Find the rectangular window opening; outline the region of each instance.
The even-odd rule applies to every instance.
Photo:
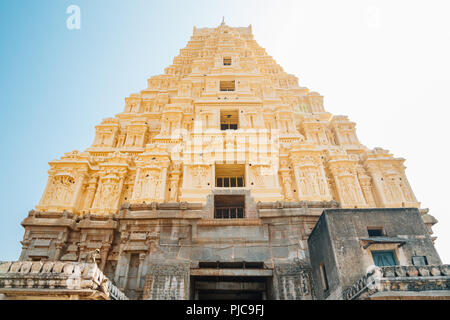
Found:
[[[231,57],[224,57],[223,60],[223,65],[226,66],[231,66],[232,62],[232,61]]]
[[[394,251],[391,250],[387,251],[371,251],[374,262],[375,265],[379,267],[390,266],[394,266],[398,265],[395,255]]]
[[[245,187],[245,165],[232,165],[224,164],[220,165],[218,164],[215,168],[216,188],[241,188]]]
[[[384,236],[383,228],[379,227],[376,227],[372,228],[367,228],[369,237],[379,237]]]
[[[215,210],[214,217],[216,219],[243,219],[245,210],[245,195],[216,195],[214,199]]]
[[[220,81],[220,91],[226,92],[231,91],[235,91],[235,82],[234,80],[232,81]]]
[[[237,108],[232,110],[221,110],[220,117],[220,124],[221,130],[237,130],[238,128],[239,120],[239,116]]]

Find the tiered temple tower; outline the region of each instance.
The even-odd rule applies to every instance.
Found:
[[[230,284],[247,283],[249,289],[241,293],[250,298],[311,299],[315,297],[307,240],[324,209],[417,208],[427,228],[426,238],[436,220],[421,209],[405,174],[404,160],[380,148],[370,149],[361,144],[356,135],[355,124],[346,117],[325,112],[322,95],[299,85],[298,78],[285,72],[253,38],[252,27],[232,28],[223,23],[218,28],[194,28],[192,38],[162,75],[151,77],[146,89],[125,99],[124,111],[112,118],[105,119],[97,126],[93,145],[83,152],[73,151],[50,163],[48,182],[40,202],[24,221],[25,232],[21,260],[73,263],[86,261],[93,250],[98,249],[97,261],[100,270],[130,298],[164,299],[202,298],[210,294],[225,298],[230,296]]]
[[[40,211],[67,211],[80,215],[117,213],[123,204],[186,202],[206,203],[208,195],[219,188],[236,188],[249,191],[255,202],[283,201],[287,202],[336,200],[344,208],[420,207],[406,177],[402,159],[394,157],[385,150],[379,149],[370,150],[361,144],[356,135],[355,124],[345,116],[335,116],[325,111],[321,95],[299,85],[296,77],[285,72],[253,38],[251,28],[231,28],[224,24],[214,29],[195,29],[190,41],[161,76],[150,77],[147,88],[126,98],[124,111],[113,118],[106,119],[97,126],[94,142],[85,152],[71,152],[50,164],[49,180],[42,199],[36,209]]]

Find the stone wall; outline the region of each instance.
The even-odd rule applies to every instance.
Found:
[[[30,297],[49,298],[90,299],[115,300],[127,300],[126,296],[112,284],[110,280],[104,275],[95,263],[53,262],[40,262],[20,261],[18,262],[7,262],[0,264],[0,293],[5,294],[7,298],[18,299]]]
[[[295,261],[297,262],[290,263],[276,264],[274,268],[273,286],[272,299],[281,300],[313,300],[313,295],[311,281],[311,270],[308,265]]]
[[[335,209],[325,210],[309,238],[308,244],[316,294],[318,299],[340,299],[343,291],[365,275],[375,265],[372,256],[372,251],[392,251],[399,265],[412,265],[412,256],[425,256],[429,265],[440,265],[441,261],[434,246],[428,230],[424,224],[419,210],[415,208],[388,208],[384,209]],[[368,234],[368,228],[381,228],[383,237],[370,238]],[[320,270],[321,263],[325,268],[329,286],[329,290],[324,290],[323,279]]]
[[[149,266],[149,271],[146,277],[143,299],[146,300],[185,300],[189,299],[190,289],[190,262],[183,263],[177,262],[163,262],[161,263],[151,263]]]
[[[416,209],[390,209],[331,211],[316,224],[324,209],[335,208],[339,205],[335,201],[325,202],[289,202],[281,202],[252,204],[256,216],[243,219],[211,219],[208,214],[209,209],[200,204],[176,203],[126,204],[117,215],[86,215],[79,217],[66,212],[60,213],[44,213],[32,211],[23,223],[25,230],[21,260],[33,260],[71,262],[85,262],[92,253],[98,250],[97,262],[100,270],[122,291],[131,299],[189,299],[189,268],[183,272],[179,270],[187,262],[194,270],[200,262],[241,262],[262,263],[266,268],[273,269],[273,281],[269,281],[268,297],[275,299],[291,299],[336,298],[342,295],[342,280],[348,286],[366,273],[367,256],[363,255],[359,238],[366,236],[365,225],[382,224],[388,233],[407,237],[409,242],[400,249],[406,260],[413,254],[427,255],[430,263],[439,264],[440,260],[435,251],[428,233]],[[328,265],[327,269],[331,290],[323,295],[317,264],[324,261]],[[342,266],[345,258],[353,264],[349,271]],[[333,225],[338,231],[323,231]],[[377,220],[374,212],[381,212],[382,217]],[[180,278],[179,272],[188,274]],[[311,251],[315,253],[310,262]],[[313,235],[309,237],[315,225]],[[337,252],[336,248],[345,248]],[[333,243],[340,240],[339,245]]]

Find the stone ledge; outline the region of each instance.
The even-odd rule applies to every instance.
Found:
[[[450,265],[440,265],[438,266],[402,266],[376,267],[355,283],[344,291],[342,295],[342,299],[347,300],[357,300],[363,298],[368,298],[375,295],[379,296],[392,294],[392,292],[401,292],[395,294],[398,296],[404,291],[406,296],[411,296],[411,292],[437,291],[442,292],[446,291],[450,293]],[[448,299],[450,299],[450,295],[447,295]]]
[[[257,202],[257,210],[266,209],[285,209],[318,208],[328,209],[335,208],[340,208],[340,204],[334,200],[329,201],[311,201],[289,202],[284,202],[280,201],[274,202]]]
[[[35,295],[47,295],[54,296],[61,292],[68,294],[85,296],[90,294],[90,296],[108,300],[128,300],[128,298],[119,290],[112,283],[102,272],[95,263],[65,262],[57,261],[45,262],[19,261],[17,262],[4,262],[0,264],[0,293],[11,295],[20,295],[24,293]]]

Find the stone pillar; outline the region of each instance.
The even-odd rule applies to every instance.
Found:
[[[81,172],[77,175],[76,180],[76,182],[72,199],[70,204],[70,208],[74,214],[77,209],[77,206],[80,198],[83,185],[84,185],[85,179],[87,176],[87,172]]]
[[[87,191],[83,207],[83,209],[88,210],[91,208],[92,204],[95,194],[97,186],[97,178],[93,178],[89,180],[88,184]]]
[[[134,200],[138,199],[137,198],[137,193],[139,192],[140,194],[140,188],[137,187],[137,184],[140,183],[141,177],[141,167],[137,167],[136,174],[136,175],[135,181],[133,187],[133,191],[131,199]]]
[[[178,200],[178,191],[179,185],[180,173],[179,171],[177,172],[173,172],[170,181],[170,195],[169,197],[171,202],[177,202]]]
[[[372,165],[367,165],[367,169],[370,174],[372,178],[373,184],[374,185],[377,197],[378,205],[382,207],[386,207],[387,203],[387,202],[383,189],[381,178],[383,177],[381,173],[376,166]]]
[[[328,184],[328,182],[324,167],[325,166],[321,165],[319,167],[320,174],[320,178],[318,179],[321,179],[324,187],[325,189],[325,194],[326,200],[332,200],[332,196],[331,194],[330,187]]]
[[[285,193],[285,197],[286,201],[292,201],[294,200],[293,195],[291,188],[292,188],[291,183],[291,178],[289,169],[280,169],[281,177],[282,177],[282,181]]]
[[[136,282],[136,288],[140,288],[140,280],[142,276],[142,271],[144,264],[144,260],[145,262],[146,255],[145,253],[141,253],[139,256],[139,265],[137,277]]]
[[[414,193],[404,172],[404,171],[403,167],[400,173],[400,177],[402,178],[402,182],[405,187],[406,187],[404,191],[405,192],[409,194],[405,194],[406,200],[410,202],[412,202],[416,204],[418,203],[417,199]]]
[[[154,200],[160,202],[165,202],[166,183],[167,179],[167,174],[169,162],[168,161],[164,163],[162,163],[163,167],[161,169],[160,174],[160,178],[161,182],[159,186],[159,191],[157,191],[157,195],[159,192],[159,198]]]
[[[296,182],[297,188],[298,196],[301,200],[302,197],[308,196],[305,194],[303,194],[303,190],[304,191],[301,185],[301,179],[300,168],[298,165],[294,165],[293,167],[294,171],[294,174]]]
[[[39,203],[39,206],[44,206],[50,204],[46,202],[49,190],[55,174],[55,171],[53,170],[49,170],[48,173],[49,174],[47,183],[41,199]]]
[[[106,243],[102,245],[100,256],[101,258],[101,263],[99,267],[102,272],[104,271],[106,264],[109,251],[111,247],[111,244],[107,243]]]
[[[125,180],[126,174],[127,173],[120,173],[120,179],[118,191],[118,196],[115,205],[113,209],[118,211],[120,202],[123,189],[123,185]]]

